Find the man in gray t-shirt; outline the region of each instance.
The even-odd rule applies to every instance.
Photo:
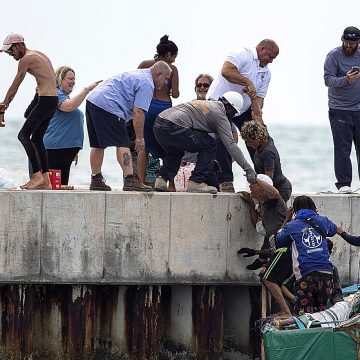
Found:
[[[216,193],[217,189],[207,184],[207,178],[212,172],[212,167],[216,151],[216,141],[208,133],[217,133],[231,155],[246,173],[247,179],[250,183],[255,180],[256,174],[244,157],[242,152],[235,142],[232,135],[230,120],[240,111],[243,104],[242,96],[235,92],[227,92],[217,101],[196,100],[175,106],[160,113],[154,124],[154,136],[166,152],[163,163],[155,183],[155,191],[167,191],[167,181],[172,181],[178,170],[185,151],[198,152],[196,165],[189,179],[187,192]]]
[[[335,174],[337,181],[335,184],[340,193],[351,193],[352,171],[352,167],[350,155],[353,141],[355,146],[358,162],[358,173],[360,178],[360,79],[360,51],[359,47],[360,37],[360,31],[357,27],[350,26],[345,29],[341,38],[342,45],[330,51],[327,55],[324,65],[324,76],[325,84],[328,88],[329,118],[333,137],[334,149],[334,160]]]

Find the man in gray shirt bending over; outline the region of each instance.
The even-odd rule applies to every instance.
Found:
[[[233,139],[230,121],[236,114],[240,112],[243,105],[243,98],[238,92],[228,91],[217,101],[196,100],[175,106],[160,113],[154,124],[154,136],[166,152],[163,163],[155,183],[155,191],[167,191],[167,181],[172,181],[178,170],[185,151],[192,152],[198,152],[197,163],[189,179],[187,191],[201,193],[217,193],[217,188],[208,185],[208,179],[211,175],[216,152],[216,140],[208,134],[213,133],[218,134],[221,140],[234,160],[239,164],[246,173],[248,183],[256,182],[256,174]]]

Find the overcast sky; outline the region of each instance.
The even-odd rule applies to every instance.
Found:
[[[270,66],[272,79],[264,107],[264,121],[271,124],[283,123],[297,125],[301,123],[327,125],[327,92],[323,80],[323,65],[326,54],[333,48],[341,44],[340,38],[344,28],[351,25],[360,27],[358,0],[343,2],[333,0],[273,1],[266,0],[250,1],[209,0],[205,1],[169,0],[136,1],[106,0],[101,1],[65,0],[60,1],[42,0],[13,0],[7,3],[1,22],[0,43],[10,31],[23,34],[28,49],[40,50],[50,57],[54,68],[67,64],[76,70],[77,86],[74,93],[93,81],[106,78],[121,72],[136,69],[142,60],[153,58],[160,38],[166,33],[178,45],[179,53],[175,64],[178,68],[180,81],[180,97],[174,103],[189,101],[194,98],[194,80],[199,72],[208,72],[214,76],[218,73],[228,52],[243,47],[253,47],[264,38],[274,39],[279,44],[280,54]],[[35,80],[28,74],[7,113],[8,118],[21,116],[34,94]],[[0,99],[2,100],[17,71],[17,62],[3,52],[0,56],[1,79],[0,84]]]

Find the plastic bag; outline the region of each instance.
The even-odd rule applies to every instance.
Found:
[[[17,187],[16,183],[12,180],[9,177],[7,172],[4,168],[0,168],[0,189],[16,189]]]
[[[174,179],[175,187],[177,192],[185,192],[187,189],[188,182],[192,172],[195,167],[195,163],[187,162],[184,166],[180,166],[179,170],[177,174]]]

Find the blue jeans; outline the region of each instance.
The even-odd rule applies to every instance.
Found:
[[[329,109],[329,118],[332,132],[334,147],[334,162],[335,174],[337,181],[335,184],[338,189],[344,186],[351,186],[352,178],[352,167],[350,155],[351,155],[352,142],[354,142],[358,165],[358,173],[360,178],[360,111],[352,111]]]
[[[199,183],[205,182],[210,183],[206,180],[212,177],[213,164],[216,152],[216,141],[208,133],[191,128],[184,128],[165,120],[157,118],[153,128],[155,137],[165,152],[165,156],[163,159],[163,164],[158,173],[163,179],[173,181],[178,171],[183,156],[186,151],[193,153],[196,152],[198,153],[196,165],[189,180]]]

